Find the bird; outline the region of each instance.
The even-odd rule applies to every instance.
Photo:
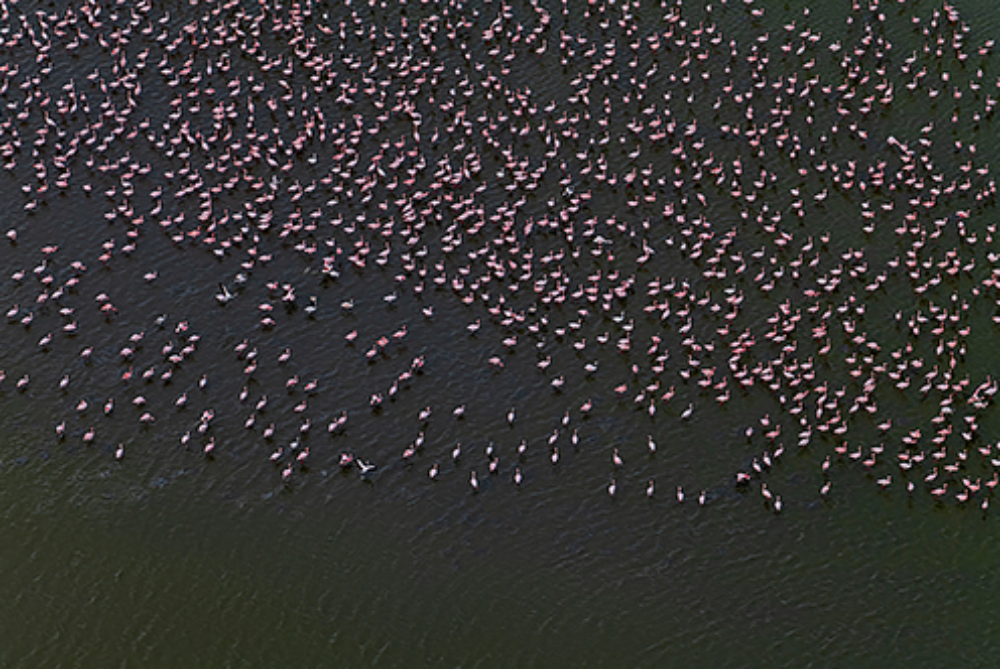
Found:
[[[230,292],[227,287],[223,284],[219,284],[220,292],[215,295],[216,299],[220,305],[224,305],[228,303],[235,298],[235,295]]]
[[[314,316],[318,309],[317,298],[316,296],[310,296],[308,305],[303,309],[307,316],[312,317]]]
[[[376,465],[372,463],[367,463],[357,457],[356,461],[362,475],[365,475],[376,469]]]

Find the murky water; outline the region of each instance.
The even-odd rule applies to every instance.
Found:
[[[0,330],[0,630],[0,666],[880,666],[927,661],[984,666],[994,654],[995,529],[989,449],[1000,427],[987,395],[998,368],[992,198],[988,193],[998,142],[986,100],[997,97],[997,66],[977,49],[1000,32],[991,2],[959,2],[967,62],[948,49],[957,25],[938,15],[944,56],[921,52],[936,8],[931,2],[884,3],[881,9],[758,2],[702,6],[556,5],[431,5],[279,7],[268,10],[217,5],[108,6],[78,29],[40,21],[22,4],[6,4],[4,47],[4,164],[0,221],[17,239],[0,245],[0,303],[11,312]],[[338,464],[344,451],[376,467],[367,476]],[[896,190],[876,185],[870,169],[902,174]],[[899,469],[900,454],[927,456],[910,470]],[[875,36],[893,45],[877,60]]]

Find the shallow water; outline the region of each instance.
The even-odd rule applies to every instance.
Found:
[[[274,203],[259,202],[251,209],[275,212],[258,253],[274,255],[248,269],[246,239],[217,257],[195,236],[176,243],[170,235],[197,229],[198,197],[162,197],[180,189],[176,172],[189,163],[207,175],[212,152],[169,156],[141,135],[104,151],[108,159],[151,165],[149,175],[133,174],[135,196],[123,197],[120,177],[84,167],[78,155],[67,193],[48,191],[31,214],[22,183],[37,185],[29,154],[0,176],[4,228],[17,228],[17,243],[0,245],[0,300],[36,321],[0,326],[0,666],[882,666],[927,661],[986,665],[995,652],[995,510],[935,501],[922,481],[909,496],[899,469],[890,464],[907,431],[922,428],[925,445],[944,393],[899,392],[884,378],[874,394],[879,413],[859,412],[843,438],[814,432],[812,442],[798,449],[798,425],[778,396],[758,383],[720,406],[716,393],[675,376],[693,354],[682,328],[686,319],[644,315],[647,282],[660,275],[718,299],[729,282],[748,295],[729,337],[716,337],[723,320],[706,309],[694,310],[691,335],[726,345],[745,328],[759,341],[749,364],[786,357],[763,335],[786,298],[797,308],[845,251],[863,247],[872,276],[911,242],[894,231],[911,193],[873,195],[876,231],[863,231],[858,190],[805,198],[807,215],[796,221],[788,184],[811,196],[831,187],[828,174],[797,177],[793,160],[769,147],[764,159],[717,129],[739,120],[742,107],[713,112],[723,55],[695,67],[713,76],[689,87],[659,82],[648,97],[668,94],[679,125],[698,118],[696,135],[720,161],[742,157],[748,176],[764,163],[779,182],[760,188],[794,241],[786,250],[760,225],[739,215],[761,210],[706,182],[640,190],[658,195],[655,204],[628,205],[636,193],[582,176],[592,145],[566,137],[557,159],[537,133],[503,138],[532,168],[547,164],[536,190],[506,190],[505,158],[474,135],[446,134],[455,116],[423,102],[457,87],[468,120],[493,113],[507,102],[462,94],[460,80],[476,71],[440,34],[440,50],[420,56],[447,66],[440,89],[423,87],[420,149],[428,165],[412,189],[434,190],[433,165],[449,153],[454,164],[475,144],[484,166],[455,188],[456,197],[475,195],[488,214],[517,204],[518,241],[539,257],[574,247],[552,231],[522,232],[526,221],[578,207],[587,217],[625,221],[636,238],[608,224],[615,260],[589,254],[599,244],[584,240],[582,259],[555,261],[573,280],[618,269],[639,278],[634,291],[605,311],[599,303],[544,304],[529,281],[508,291],[509,278],[484,284],[533,324],[504,327],[477,296],[470,307],[448,286],[418,293],[397,231],[384,269],[372,265],[382,245],[369,233],[373,253],[363,271],[337,260],[338,279],[326,281],[295,244],[336,238],[346,257],[358,236],[344,230],[362,212],[370,220],[396,197],[380,185],[369,204],[358,193],[287,194],[330,173],[330,145],[312,137],[288,172],[260,161],[245,169],[265,182],[217,192],[212,213],[251,211],[247,206],[275,178]],[[955,211],[976,208],[967,225],[983,238],[996,212],[958,193],[934,211],[950,221],[928,255],[938,262],[947,249],[977,260],[977,269],[916,294],[913,283],[897,272],[874,294],[858,293],[866,314],[848,314],[881,349],[879,361],[911,342],[927,369],[950,363],[932,339],[913,336],[892,320],[955,294],[972,302],[955,379],[968,375],[973,387],[997,372],[995,293],[970,291],[996,264],[986,256],[995,246],[965,244],[957,233]],[[930,2],[886,5],[883,30],[870,11],[845,28],[850,4],[801,12],[805,3],[754,3],[767,11],[754,21],[742,3],[714,9],[719,30],[743,48],[792,20],[822,32],[815,73],[836,85],[830,40],[854,44],[866,24],[888,36],[896,68],[919,40],[907,16],[930,16]],[[992,117],[980,124],[947,122],[953,106],[908,94],[899,74],[891,110],[867,117],[868,139],[832,138],[820,152],[832,162],[890,155],[889,134],[913,144],[932,117],[939,128],[927,156],[952,178],[970,156],[949,149],[955,139],[977,143],[976,166],[997,153]],[[681,249],[685,225],[663,218],[664,203],[688,197],[690,217],[704,215],[719,235],[737,231],[734,250],[768,252],[741,277],[718,281],[703,276],[707,264]],[[505,85],[578,114],[571,80],[587,70],[558,61],[556,29],[544,54],[511,59]],[[655,176],[689,168],[664,145],[642,145],[626,126],[646,103],[623,103],[607,131],[609,174],[653,165]],[[429,246],[427,263],[483,270],[468,254],[500,234],[493,224],[444,251],[458,209],[439,201],[417,246]],[[833,352],[822,360],[808,329],[793,334],[796,361],[816,357],[817,384],[858,388],[848,335],[832,329]],[[150,63],[131,123],[149,116],[153,130],[167,122],[171,99],[196,87],[187,81],[176,91],[156,69],[160,43],[137,37],[129,58],[149,45]],[[55,98],[72,76],[98,111],[104,96],[84,82],[96,66],[109,77],[105,52],[85,47],[78,55],[52,54],[44,88]],[[613,68],[628,74],[625,43],[638,38],[553,6],[554,27],[588,37],[587,44],[619,41]],[[60,245],[39,276],[73,277],[70,260],[89,266],[58,304],[77,310],[63,318],[53,303],[33,304],[45,244]],[[784,266],[813,238],[821,262],[763,293],[752,279],[773,256]],[[644,352],[652,335],[671,352],[655,415],[631,399],[652,378]],[[998,34],[991,2],[959,2],[969,50]],[[414,130],[398,113],[358,141],[359,164],[365,170],[385,138],[395,141]],[[266,87],[254,104],[281,97],[280,70],[235,53],[229,77],[252,72]],[[288,216],[318,210],[346,221],[290,240],[277,236]],[[359,8],[366,25],[415,24],[438,7]],[[686,49],[642,50],[640,70],[680,71]],[[6,49],[2,58],[21,67],[3,102],[24,99],[15,85],[41,69],[32,52]],[[361,114],[368,125],[380,112],[362,94],[350,109],[323,98],[328,123]],[[733,484],[735,473],[784,443],[787,452],[745,488]],[[885,441],[889,454],[872,469],[834,453]],[[367,406],[421,356],[426,362],[377,412]],[[203,11],[188,5],[170,7],[167,43]],[[160,348],[197,333],[195,352],[169,365]],[[636,12],[639,37],[661,27],[664,10],[644,5]],[[466,50],[494,72],[503,66],[470,30]],[[336,463],[343,450],[379,465],[364,478]],[[233,347],[246,338],[258,351],[259,368],[248,376]],[[979,435],[973,446],[995,440],[995,411],[977,413]],[[805,75],[799,59],[775,57],[768,76]],[[183,118],[206,134],[212,131],[208,102]],[[296,287],[297,308],[286,309],[267,283]],[[350,38],[366,68],[379,42]],[[294,136],[300,126],[283,114],[258,113]],[[990,465],[973,457],[962,474],[988,480]],[[24,143],[45,123],[36,114],[18,125]],[[371,360],[364,354],[381,337],[408,327]],[[736,61],[731,79],[752,88],[749,67]],[[273,330],[260,327],[260,302],[274,305]],[[119,356],[131,333],[145,333],[133,357]],[[336,36],[317,37],[320,53],[340,54]],[[422,433],[426,441],[410,463],[399,454]],[[118,310],[105,318],[93,298],[105,292]],[[781,514],[760,495],[763,483],[782,497]],[[835,103],[816,110],[817,127],[833,123]],[[700,358],[725,374],[726,350]],[[344,410],[347,428],[335,437],[325,426]],[[799,102],[787,123],[808,137]],[[760,421],[767,414],[784,432],[769,440]],[[215,300],[221,282],[238,293],[227,306]],[[700,8],[683,7],[690,27],[708,18]],[[136,251],[122,254],[127,228],[137,229]],[[491,443],[501,459],[496,476],[483,452]],[[998,77],[995,63],[983,59],[984,86]],[[230,220],[217,237],[230,238],[247,222]],[[626,356],[613,348],[629,332],[635,348]],[[107,266],[98,259],[103,241],[116,240]],[[308,446],[307,465],[281,470]],[[199,415],[214,411],[210,429],[198,435]],[[643,236],[657,253],[641,268]],[[266,31],[260,41],[274,54],[283,47]],[[848,289],[832,291],[829,305],[847,302]],[[511,18],[535,26],[527,5]],[[896,482],[881,491],[874,480],[891,472]],[[570,191],[555,160],[569,162]],[[895,426],[880,436],[875,423],[891,418]],[[608,84],[609,96],[628,92],[625,83]],[[317,296],[318,312],[305,314],[308,295]],[[826,479],[834,485],[825,499],[817,491]],[[15,381],[30,373],[30,385],[18,392]],[[289,393],[284,384],[293,374],[301,384]],[[630,391],[620,399],[612,389],[623,382]],[[648,480],[658,484],[654,498],[644,494]],[[677,504],[675,486],[684,486],[685,504]]]

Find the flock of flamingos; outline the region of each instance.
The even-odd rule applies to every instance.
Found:
[[[949,5],[909,0],[855,2],[833,23],[801,8],[779,17],[760,0],[720,0],[694,9],[678,0],[371,2],[320,3],[291,1],[168,3],[76,0],[46,4],[0,0],[0,174],[4,235],[0,287],[6,320],[0,391],[7,405],[49,422],[46,437],[126,465],[149,433],[168,430],[172,446],[211,459],[246,442],[285,487],[323,466],[367,477],[403,464],[428,485],[458,475],[482,495],[485,479],[528,487],[533,469],[573,466],[565,456],[586,447],[607,463],[600,495],[648,495],[708,505],[718,484],[761,495],[774,513],[782,511],[781,485],[767,476],[785,457],[806,457],[818,473],[812,498],[836,495],[835,474],[865,476],[883,489],[986,509],[1000,478],[1000,443],[992,414],[1000,304],[995,180],[989,164],[999,83],[992,46]],[[516,373],[551,396],[553,430],[542,435],[519,432],[533,407],[499,395],[489,404],[443,404],[421,389],[420,414],[400,417],[392,405],[452,365],[451,346],[483,349],[479,372],[497,380]],[[734,419],[747,454],[726,481],[695,484],[629,475],[630,464],[665,448],[664,427]],[[434,423],[468,420],[474,414],[494,413],[514,437],[483,448],[432,438]],[[350,432],[357,417],[415,424],[410,443],[373,443]],[[628,445],[601,434],[597,416],[624,412],[649,435]],[[329,391],[334,369],[360,369],[350,401]],[[323,355],[304,354],[289,340],[324,339]],[[373,387],[367,369],[394,367],[391,380]],[[241,334],[220,336],[218,322],[232,322]],[[186,279],[208,287],[170,293]]]

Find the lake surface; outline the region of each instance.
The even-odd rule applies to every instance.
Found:
[[[8,316],[0,328],[0,667],[215,666],[552,667],[987,665],[996,652],[996,474],[997,278],[995,186],[997,66],[986,42],[1000,35],[1000,16],[988,0],[957,2],[955,21],[936,3],[776,3],[745,4],[499,3],[239,6],[235,3],[123,5],[3,5],[0,217],[0,302]]]

